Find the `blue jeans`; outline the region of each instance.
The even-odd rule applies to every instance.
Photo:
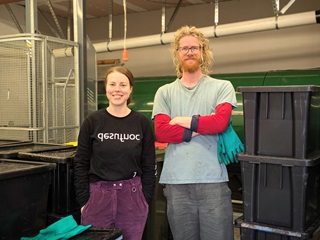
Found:
[[[234,240],[233,217],[233,211],[231,199],[231,191],[226,182],[222,183],[189,184],[168,184],[165,186],[164,193],[167,199],[167,213],[168,219],[174,240]]]
[[[135,177],[135,178],[127,180],[109,182],[105,181],[96,182],[90,184],[90,198],[84,207],[81,214],[81,224],[83,225],[92,224],[92,227],[97,228],[122,228],[123,239],[128,240],[141,240],[148,214],[148,205],[142,191],[141,177]]]

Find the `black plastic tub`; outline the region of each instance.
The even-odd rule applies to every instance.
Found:
[[[18,158],[29,161],[35,161],[51,163],[55,163],[57,166],[54,173],[50,187],[49,191],[48,208],[48,213],[53,213],[52,217],[53,216],[62,217],[67,214],[70,214],[79,210],[79,206],[76,201],[75,197],[74,182],[74,156],[76,151],[76,147],[72,146],[64,149],[62,148],[42,150],[38,151],[26,152],[18,152]]]
[[[53,171],[56,165],[52,163],[44,163],[7,159],[0,159],[0,190],[1,194],[0,201],[0,239],[19,239],[23,236],[33,236],[46,226],[47,203],[49,187]]]
[[[291,86],[260,86],[238,87],[238,91],[242,92],[244,117],[245,147],[245,153],[252,155],[260,155],[282,157],[288,157],[304,159],[313,154],[320,151],[320,86],[312,85],[293,85]]]
[[[80,208],[74,211],[69,212],[65,214],[60,214],[48,212],[47,217],[47,226],[48,226],[70,215],[72,215],[75,221],[79,224],[81,224],[81,212]]]
[[[268,156],[258,156],[243,154],[238,154],[236,158],[240,161],[243,191],[243,219],[247,222],[254,222],[287,228],[296,231],[306,231],[320,215],[320,154],[308,159],[283,158]]]

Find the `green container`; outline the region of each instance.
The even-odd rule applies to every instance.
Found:
[[[312,69],[310,70],[294,70],[272,71],[267,72],[245,73],[212,74],[211,76],[215,78],[229,80],[237,91],[238,86],[272,86],[295,85],[320,85],[320,69]],[[160,77],[136,78],[132,98],[131,108],[145,115],[151,121],[152,110],[153,104],[154,96],[158,88],[163,85],[171,82],[175,80],[176,76],[158,76]],[[233,112],[233,127],[241,140],[244,141],[244,126],[243,111],[242,96],[241,92],[236,92],[236,95],[238,106]],[[98,109],[104,108],[108,105],[108,101],[105,95],[104,88],[102,85],[98,93]],[[99,82],[99,84],[104,84],[103,82]]]

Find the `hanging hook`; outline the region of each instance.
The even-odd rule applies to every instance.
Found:
[[[127,26],[127,20],[126,5],[126,0],[123,0],[124,16],[124,47],[122,57],[123,61],[128,61],[128,53],[126,47],[126,42]]]
[[[278,31],[279,28],[278,23],[278,19],[280,6],[280,2],[279,1],[281,0],[274,0],[272,1],[273,5],[273,9],[275,16],[275,26]]]
[[[112,39],[113,23],[113,0],[110,0],[109,3],[109,32],[108,30],[109,36],[109,41],[110,43]]]
[[[214,20],[214,35],[217,39],[218,38],[217,33],[216,33],[219,20],[219,0],[215,0],[215,5]]]

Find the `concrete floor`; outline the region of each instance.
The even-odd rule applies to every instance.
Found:
[[[234,240],[241,240],[240,233],[240,228],[236,227],[234,229]]]
[[[234,240],[241,240],[240,233],[240,228],[238,227],[234,227]],[[233,217],[234,222],[236,220],[234,219],[238,219],[237,218],[242,216],[242,213],[234,212]]]

